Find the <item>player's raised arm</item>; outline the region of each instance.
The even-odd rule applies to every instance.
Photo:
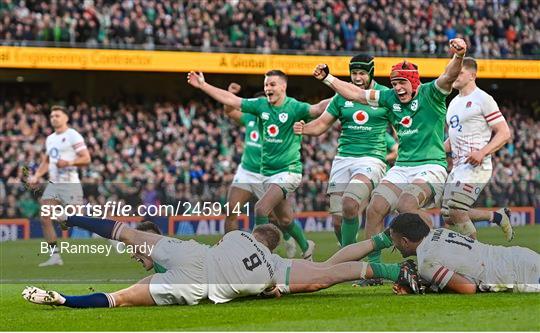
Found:
[[[452,89],[452,84],[457,78],[461,70],[462,66],[463,59],[465,55],[467,47],[465,41],[460,38],[456,38],[449,41],[450,52],[453,53],[453,57],[445,69],[443,74],[437,78],[436,83],[438,87],[446,92],[450,92]]]
[[[337,119],[329,113],[325,112],[314,120],[306,124],[304,121],[296,122],[293,127],[295,134],[302,134],[310,136],[318,136],[327,131]]]
[[[204,76],[202,72],[197,72],[192,71],[188,73],[187,78],[188,83],[194,87],[201,90],[217,101],[221,103],[232,107],[236,109],[240,109],[241,107],[242,98],[239,97],[230,92],[216,87],[209,84],[205,82]]]
[[[323,114],[331,100],[331,98],[328,98],[323,100],[316,104],[311,105],[309,110],[310,116],[313,119],[318,117]]]
[[[224,105],[224,111],[227,116],[234,120],[237,124],[241,125],[242,123],[241,119],[242,115],[242,113],[239,108],[234,108],[229,105]],[[237,94],[241,91],[241,87],[238,83],[233,82],[231,83],[230,83],[227,90],[232,93],[236,95]]]
[[[339,79],[330,74],[329,67],[325,64],[320,64],[316,66],[313,74],[315,78],[316,78],[324,83],[334,90],[334,91],[342,96],[347,100],[359,102],[363,104],[368,104],[368,101],[366,97],[366,92],[373,95],[374,101],[376,92],[373,90],[366,90],[362,89],[355,85],[351,83],[346,82]]]

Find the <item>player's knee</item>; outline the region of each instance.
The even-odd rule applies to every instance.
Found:
[[[453,225],[453,223],[451,219],[450,220],[449,209],[446,204],[443,203],[440,213],[444,223],[448,225]]]
[[[416,211],[419,208],[418,201],[415,197],[408,193],[405,193],[400,196],[397,206],[397,209],[399,213],[407,213]]]
[[[456,224],[465,222],[469,220],[468,213],[468,212],[469,211],[456,208],[449,208],[449,214],[448,212],[449,220],[450,220],[452,224]]]
[[[370,220],[371,221],[375,220],[380,219],[389,213],[390,207],[389,203],[387,202],[385,198],[381,196],[376,196],[378,197],[373,197],[369,204],[367,208],[367,213],[368,219],[367,217],[368,224]]]
[[[343,208],[342,207],[342,195],[335,194],[331,194],[329,200],[330,203],[329,212],[332,216],[341,216]]]
[[[340,228],[342,224],[342,220],[341,216],[337,215],[332,215],[332,221],[334,228]]]
[[[359,206],[358,202],[357,202],[351,198],[348,197],[344,197],[342,202],[343,208],[343,216],[346,218],[354,218],[352,217],[358,216]]]
[[[254,210],[256,216],[268,216],[270,212],[270,210],[264,203],[259,200],[255,205]]]

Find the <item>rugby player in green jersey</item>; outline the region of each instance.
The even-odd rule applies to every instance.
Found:
[[[357,86],[338,79],[329,74],[327,65],[317,65],[313,75],[345,98],[374,106],[383,106],[391,109],[392,124],[396,127],[399,143],[399,151],[396,163],[373,192],[367,211],[366,236],[371,236],[383,229],[383,218],[395,207],[400,213],[411,212],[422,214],[419,209],[432,207],[439,205],[447,175],[444,142],[444,132],[446,109],[446,97],[450,94],[453,82],[457,79],[462,67],[462,63],[466,50],[466,44],[461,38],[450,40],[449,49],[453,56],[442,75],[427,84],[421,84],[417,66],[405,61],[393,66],[390,75],[393,91],[364,90]],[[375,252],[369,257],[372,262],[380,262],[380,252]],[[432,222],[423,214],[427,224]]]
[[[229,207],[243,207],[254,196],[259,200],[265,192],[263,182],[265,177],[260,174],[261,154],[261,138],[258,118],[252,114],[244,113],[225,104],[224,108],[225,114],[239,125],[245,127],[244,144],[241,160],[228,192],[227,202],[229,203]],[[296,253],[296,242],[286,230],[282,230],[284,242],[287,258],[293,258]],[[225,219],[225,233],[238,229],[238,214],[233,213],[227,215]],[[239,84],[233,82],[228,86],[228,91],[236,95],[240,92],[241,88]],[[255,98],[264,96],[264,92],[259,92],[254,95]],[[276,224],[278,224],[274,215],[272,212],[271,219]]]
[[[225,90],[212,86],[206,82],[202,73],[189,72],[188,77],[188,83],[194,87],[200,89],[211,97],[223,104],[239,109],[244,113],[255,115],[261,123],[262,136],[261,173],[264,177],[265,192],[255,205],[255,225],[267,224],[269,220],[269,214],[273,211],[277,218],[281,228],[285,229],[299,244],[305,259],[311,259],[315,244],[311,241],[307,241],[300,226],[294,223],[293,212],[290,204],[287,200],[287,194],[293,192],[300,185],[302,178],[301,147],[302,136],[293,133],[293,123],[302,120],[307,121],[318,116],[327,105],[326,100],[314,105],[298,101],[286,95],[287,77],[282,71],[272,70],[266,73],[264,81],[264,90],[267,98],[259,98],[243,99]]]
[[[355,243],[359,226],[359,219],[369,202],[371,192],[384,175],[386,170],[387,143],[386,142],[387,128],[390,121],[390,110],[383,107],[375,107],[348,100],[337,93],[333,98],[323,114],[313,121],[307,124],[302,121],[295,123],[295,133],[313,136],[318,136],[327,131],[338,119],[341,124],[341,131],[338,143],[338,151],[332,165],[327,193],[330,198],[330,212],[336,233],[341,245],[345,246]],[[351,82],[362,89],[389,90],[388,88],[377,83],[374,79],[374,58],[367,55],[358,55],[351,58],[349,66]]]

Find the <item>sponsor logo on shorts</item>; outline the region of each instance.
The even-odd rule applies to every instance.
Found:
[[[360,110],[353,114],[352,118],[355,123],[359,125],[362,125],[368,122],[369,118],[369,116],[367,112]]]
[[[277,125],[273,124],[269,126],[268,125],[267,132],[270,137],[276,137],[279,133],[279,127]]]

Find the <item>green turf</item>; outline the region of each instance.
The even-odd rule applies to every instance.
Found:
[[[128,280],[136,280],[145,275],[141,268],[126,255],[113,255],[109,257],[98,255],[64,255],[65,266],[59,267],[37,268],[37,264],[46,258],[36,254],[39,250],[39,242],[35,241],[0,242],[1,279],[0,290],[0,330],[21,331],[113,330],[148,331],[152,330],[275,331],[299,330],[334,331],[355,330],[370,331],[393,330],[462,331],[506,331],[511,330],[540,331],[540,299],[539,295],[502,293],[498,294],[401,296],[392,295],[389,283],[382,287],[354,288],[349,284],[344,284],[313,294],[291,295],[276,299],[265,300],[252,298],[236,300],[227,304],[213,305],[207,301],[197,306],[177,306],[78,310],[60,307],[48,307],[31,304],[22,299],[20,293],[26,284],[34,284],[41,287],[53,289],[69,294],[85,294],[92,290],[110,292],[129,285]],[[330,256],[338,248],[333,233],[315,233],[307,236],[317,242],[316,260],[322,260]],[[540,252],[540,227],[536,226],[518,227],[516,238],[512,244],[526,246]],[[505,244],[501,232],[495,228],[480,229],[479,236],[483,241],[494,244]],[[400,260],[399,254],[384,252],[384,260]],[[213,243],[217,237],[200,237],[201,242]],[[77,243],[106,243],[102,240],[78,240]],[[53,283],[53,279],[78,282]]]

